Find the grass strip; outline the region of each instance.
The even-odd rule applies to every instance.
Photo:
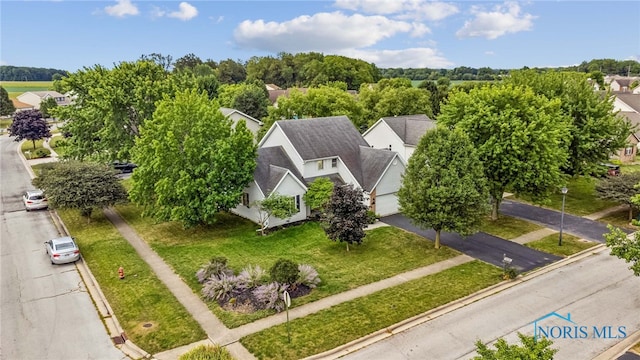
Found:
[[[487,217],[483,222],[479,230],[486,233],[505,239],[513,239],[522,235],[541,229],[543,227],[524,220],[504,215],[500,215],[498,219],[494,221]]]
[[[117,206],[118,211],[137,232],[182,278],[198,294],[203,286],[198,283],[194,273],[214,256],[224,256],[229,260],[228,265],[237,272],[249,265],[258,265],[267,270],[280,258],[286,258],[300,264],[309,264],[317,270],[322,281],[312,293],[299,299],[295,304],[300,305],[431,264],[459,255],[457,251],[445,247],[438,250],[433,248],[433,242],[414,234],[392,227],[383,227],[370,230],[360,246],[351,246],[347,253],[345,244],[334,242],[328,239],[319,224],[311,222],[276,231],[266,236],[256,234],[257,225],[234,215],[220,214],[217,223],[208,227],[202,226],[184,230],[180,223],[170,222],[157,224],[150,219],[141,216],[139,209],[133,205]],[[216,303],[210,303],[210,308],[227,327],[236,327],[272,314],[272,311],[263,311],[247,314],[222,310]]]
[[[638,227],[632,224],[629,218],[628,210],[621,210],[623,211],[618,211],[607,216],[597,220],[606,224],[610,224],[616,227],[626,229],[637,231]],[[633,219],[638,219],[638,214],[637,210],[633,210]]]
[[[552,254],[565,257],[579,252],[597,245],[599,243],[581,239],[575,236],[569,234],[563,233],[562,246],[558,246],[559,240],[559,234],[555,233],[547,236],[539,240],[533,241],[525,244],[525,246],[541,251]]]
[[[104,216],[101,212],[94,212],[90,224],[75,211],[61,209],[58,213],[71,233],[76,239],[81,250],[82,256],[94,275],[126,334],[137,346],[152,354],[195,342],[206,338],[206,334],[198,324],[130,245]],[[119,280],[118,269],[121,265],[125,270],[125,279]],[[144,324],[152,324],[146,328]]]
[[[364,297],[340,304],[303,318],[296,319],[290,322],[291,344],[287,339],[286,324],[279,325],[245,337],[240,340],[245,347],[260,359],[298,359],[329,350],[409,318],[473,293],[501,281],[501,269],[479,261],[473,261],[392,288],[386,289]]]

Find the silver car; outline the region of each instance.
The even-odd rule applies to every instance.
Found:
[[[46,196],[42,190],[27,190],[23,195],[23,201],[26,211],[41,209],[45,209],[48,208],[48,202]]]
[[[50,258],[51,264],[62,264],[74,262],[80,259],[80,251],[77,245],[72,237],[67,236],[65,237],[55,238],[45,242],[46,253]]]

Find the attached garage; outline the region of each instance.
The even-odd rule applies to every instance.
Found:
[[[375,212],[380,215],[384,216],[393,214],[398,213],[399,206],[398,202],[397,193],[391,193],[389,194],[379,195],[375,197]]]

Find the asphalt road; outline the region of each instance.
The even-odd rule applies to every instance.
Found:
[[[126,358],[124,354],[114,346],[97,312],[74,264],[52,266],[45,252],[43,242],[50,238],[59,236],[52,222],[47,210],[26,212],[21,201],[22,191],[32,188],[28,174],[16,152],[18,144],[4,134],[0,139],[0,212],[2,216],[0,223],[0,340],[0,359],[13,360],[74,359],[103,359],[110,360]]]
[[[534,222],[555,230],[560,230],[561,220],[562,216],[561,212],[508,200],[503,200],[500,207],[500,213]],[[606,224],[569,214],[564,213],[563,232],[578,236],[585,239],[603,243],[605,240],[602,234],[609,233]],[[632,231],[621,229],[629,234]]]
[[[348,360],[373,360],[436,359],[440,360],[471,359],[475,354],[475,342],[479,339],[487,344],[503,336],[509,343],[516,342],[518,332],[530,335],[534,333],[534,321],[552,312],[565,316],[569,313],[574,325],[553,317],[539,321],[538,326],[586,326],[587,338],[554,338],[552,347],[560,350],[553,359],[560,360],[591,359],[617,343],[621,339],[594,336],[593,327],[601,328],[611,326],[610,336],[622,336],[617,327],[623,326],[626,336],[640,330],[640,278],[634,276],[625,262],[609,255],[606,250],[574,263],[536,277],[503,291],[448,313],[343,357]]]
[[[514,242],[505,240],[495,236],[480,232],[465,238],[457,234],[453,233],[441,232],[441,243],[449,247],[457,250],[465,254],[494,265],[502,267],[504,256],[512,259],[511,265],[520,271],[528,271],[543,266],[561,259],[560,257],[539,251],[533,249]],[[426,230],[418,228],[411,223],[409,219],[401,214],[397,214],[381,218],[380,220],[390,225],[395,226],[420,235],[430,239],[435,239],[435,231],[431,229]]]

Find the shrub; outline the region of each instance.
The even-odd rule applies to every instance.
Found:
[[[298,274],[297,284],[305,285],[311,288],[315,288],[321,281],[319,277],[318,272],[311,266],[306,264],[302,264],[298,266],[299,273]]]
[[[38,148],[32,153],[32,157],[35,158],[44,158],[50,156],[51,153],[49,149],[43,148]]]
[[[287,284],[295,284],[298,278],[298,265],[292,261],[287,259],[280,259],[271,267],[270,272],[271,280],[278,283]]]
[[[281,284],[274,282],[266,285],[262,285],[258,287],[253,290],[253,294],[265,309],[272,309],[276,311],[276,312],[280,312],[285,309],[285,305],[283,296],[283,292],[288,289],[288,284]]]
[[[229,353],[227,349],[219,345],[212,346],[210,345],[201,345],[180,356],[178,360],[234,360],[230,353]]]
[[[202,293],[206,300],[226,300],[231,298],[246,288],[246,284],[238,276],[222,274],[218,276],[211,276],[202,289]]]
[[[249,265],[243,269],[238,276],[242,281],[246,284],[247,288],[253,288],[258,286],[262,284],[266,276],[266,271],[262,269],[259,265],[253,266]]]
[[[227,267],[228,258],[224,257],[215,257],[210,260],[211,261],[196,272],[196,276],[201,284],[213,277],[220,277],[224,275],[230,276],[233,275],[233,271]]]
[[[373,224],[381,217],[374,212],[375,211],[369,210],[368,210],[367,213],[367,220],[368,224]]]

